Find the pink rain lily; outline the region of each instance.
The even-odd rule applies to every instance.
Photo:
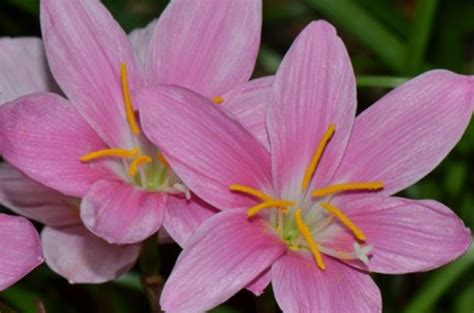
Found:
[[[41,0],[41,23],[44,44],[50,70],[67,99],[57,94],[42,92],[22,97],[2,106],[0,114],[0,149],[5,160],[39,183],[74,198],[80,198],[80,216],[87,229],[110,243],[123,244],[139,242],[156,232],[163,223],[170,234],[178,243],[183,244],[200,222],[216,211],[193,195],[170,168],[160,152],[142,133],[140,117],[135,113],[135,106],[130,95],[132,90],[154,83],[175,84],[189,88],[211,99],[216,103],[231,102],[227,95],[244,96],[255,88],[260,90],[270,79],[265,79],[243,85],[249,78],[255,62],[259,43],[261,22],[261,1],[232,1],[210,0],[192,2],[179,0],[171,2],[160,18],[141,33],[131,33],[131,41],[142,48],[136,54],[130,41],[106,9],[97,0],[69,1]],[[223,105],[235,118],[247,121],[248,127],[253,128],[255,117],[240,109],[233,110],[231,105]]]
[[[425,176],[443,159],[461,137],[470,120],[474,103],[474,79],[439,69],[419,76],[388,94],[356,118],[356,85],[350,59],[343,43],[332,26],[323,21],[310,24],[298,37],[281,64],[269,93],[265,119],[270,145],[269,153],[245,128],[224,114],[209,100],[185,89],[173,86],[156,86],[138,91],[135,99],[140,102],[143,128],[150,140],[158,145],[173,168],[193,192],[222,211],[204,222],[186,244],[163,290],[160,304],[166,312],[204,312],[225,301],[250,283],[262,290],[271,282],[279,306],[285,312],[381,312],[380,292],[368,272],[396,274],[430,270],[456,259],[470,246],[470,232],[449,208],[434,200],[413,200],[392,196]],[[161,123],[153,122],[160,117]]]

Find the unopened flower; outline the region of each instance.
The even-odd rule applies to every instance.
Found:
[[[270,153],[239,124],[230,119],[205,98],[182,88],[167,86],[148,87],[137,93],[144,130],[148,137],[161,148],[169,163],[190,189],[203,199],[223,211],[205,221],[187,243],[162,293],[161,306],[166,312],[203,312],[223,302],[250,283],[262,289],[271,281],[278,305],[285,312],[381,312],[380,293],[368,273],[404,273],[430,270],[455,259],[467,249],[471,241],[470,232],[450,209],[434,200],[412,200],[391,196],[422,178],[440,162],[462,136],[472,114],[474,85],[472,78],[440,70],[423,74],[391,92],[356,118],[356,87],[352,67],[345,47],[332,26],[325,22],[317,22],[309,25],[298,37],[281,64],[268,97],[266,123],[270,145]],[[153,123],[159,117],[163,123]]]

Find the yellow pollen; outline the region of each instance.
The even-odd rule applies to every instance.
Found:
[[[125,104],[125,108],[127,120],[132,131],[134,135],[139,135],[140,133],[140,129],[137,122],[133,108],[132,101],[130,96],[129,87],[126,64],[121,64],[121,76],[122,90]]]
[[[230,191],[235,191],[245,193],[256,197],[264,201],[273,201],[273,198],[266,194],[260,191],[250,187],[242,185],[236,184],[234,184],[229,186]]]
[[[301,186],[302,191],[306,190],[313,175],[317,167],[323,153],[329,141],[334,133],[336,128],[335,124],[330,124],[328,128],[324,134],[312,159],[309,166],[306,170],[302,181]]]
[[[295,217],[296,225],[299,231],[303,237],[306,242],[308,243],[310,251],[311,251],[318,267],[322,270],[325,270],[326,267],[323,261],[322,256],[318,248],[318,244],[316,243],[315,242],[313,238],[310,230],[306,224],[305,224],[301,214],[301,209],[298,208],[295,213]]]
[[[156,159],[161,162],[164,166],[168,167],[169,165],[168,161],[166,159],[162,153],[160,152],[158,152],[156,156]]]
[[[135,148],[130,150],[118,148],[114,148],[112,149],[107,149],[95,151],[87,154],[80,157],[80,161],[83,162],[88,162],[96,159],[108,157],[132,158],[134,158],[139,152],[139,148]]]
[[[345,191],[353,191],[374,190],[378,190],[383,188],[384,186],[383,182],[377,181],[373,182],[359,182],[351,183],[337,184],[324,188],[313,191],[312,195],[315,197],[319,197]]]
[[[138,157],[137,157],[130,165],[128,169],[128,174],[133,177],[137,174],[138,168],[140,166],[152,162],[152,160],[149,156],[145,155],[143,155]]]
[[[321,202],[320,205],[329,213],[334,216],[345,226],[350,230],[351,230],[354,235],[357,239],[361,241],[365,241],[366,239],[366,235],[347,217],[344,213],[334,206],[330,204],[325,202]]]
[[[224,101],[224,97],[220,96],[216,96],[216,97],[211,98],[211,100],[214,104],[218,105],[223,103]]]
[[[264,209],[271,208],[277,208],[282,209],[285,213],[288,209],[288,207],[294,205],[294,203],[290,201],[285,201],[281,200],[275,201],[277,200],[270,200],[272,201],[267,201],[254,206],[248,209],[247,214],[249,218],[252,217]]]

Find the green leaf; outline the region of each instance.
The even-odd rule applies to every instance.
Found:
[[[410,79],[408,78],[403,77],[383,76],[358,76],[357,79],[357,86],[360,87],[377,87],[390,88],[394,88],[404,83]]]
[[[411,34],[408,47],[408,52],[406,56],[406,68],[405,72],[408,74],[416,74],[423,70],[424,57],[430,37],[431,29],[438,4],[438,0],[419,0],[416,7],[415,14],[411,30]]]
[[[329,18],[333,22],[356,37],[369,48],[388,66],[394,71],[401,74],[404,70],[404,66],[407,49],[404,43],[397,37],[387,30],[385,26],[381,23],[373,16],[369,12],[353,1],[349,0],[305,0],[307,4]]]
[[[406,313],[433,312],[431,309],[437,302],[462,276],[468,270],[474,265],[474,246],[471,246],[467,253],[456,261],[445,267],[436,271],[430,279],[424,283],[423,287],[412,299],[403,312]]]

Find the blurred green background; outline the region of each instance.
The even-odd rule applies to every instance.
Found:
[[[470,75],[474,74],[474,0],[264,0],[264,16],[263,39],[255,77],[271,74],[275,72],[282,57],[300,30],[311,20],[323,18],[335,25],[348,48],[358,79],[359,112],[365,108],[391,89],[407,79],[432,68],[443,68]],[[89,312],[149,312],[146,294],[140,284],[138,268],[114,282],[100,285],[70,285],[62,278],[54,274],[43,265],[22,281],[0,295],[0,312],[46,312],[50,313]],[[378,275],[373,276],[382,291],[384,303],[384,312],[418,313],[423,312],[446,313],[474,313],[474,248],[466,255],[450,265],[432,272],[398,276]],[[403,192],[403,196],[419,199],[431,198],[443,202],[457,212],[470,228],[474,230],[474,123],[471,124],[462,140],[438,168],[416,185]],[[0,0],[0,36],[39,36],[38,0]],[[168,1],[160,0],[104,0],[105,4],[126,31],[145,26],[150,21],[158,16]],[[243,291],[213,312],[228,313],[247,312],[279,312],[268,289],[265,294],[256,300],[249,292]],[[166,277],[180,249],[174,245],[165,245],[160,248],[161,274]]]

